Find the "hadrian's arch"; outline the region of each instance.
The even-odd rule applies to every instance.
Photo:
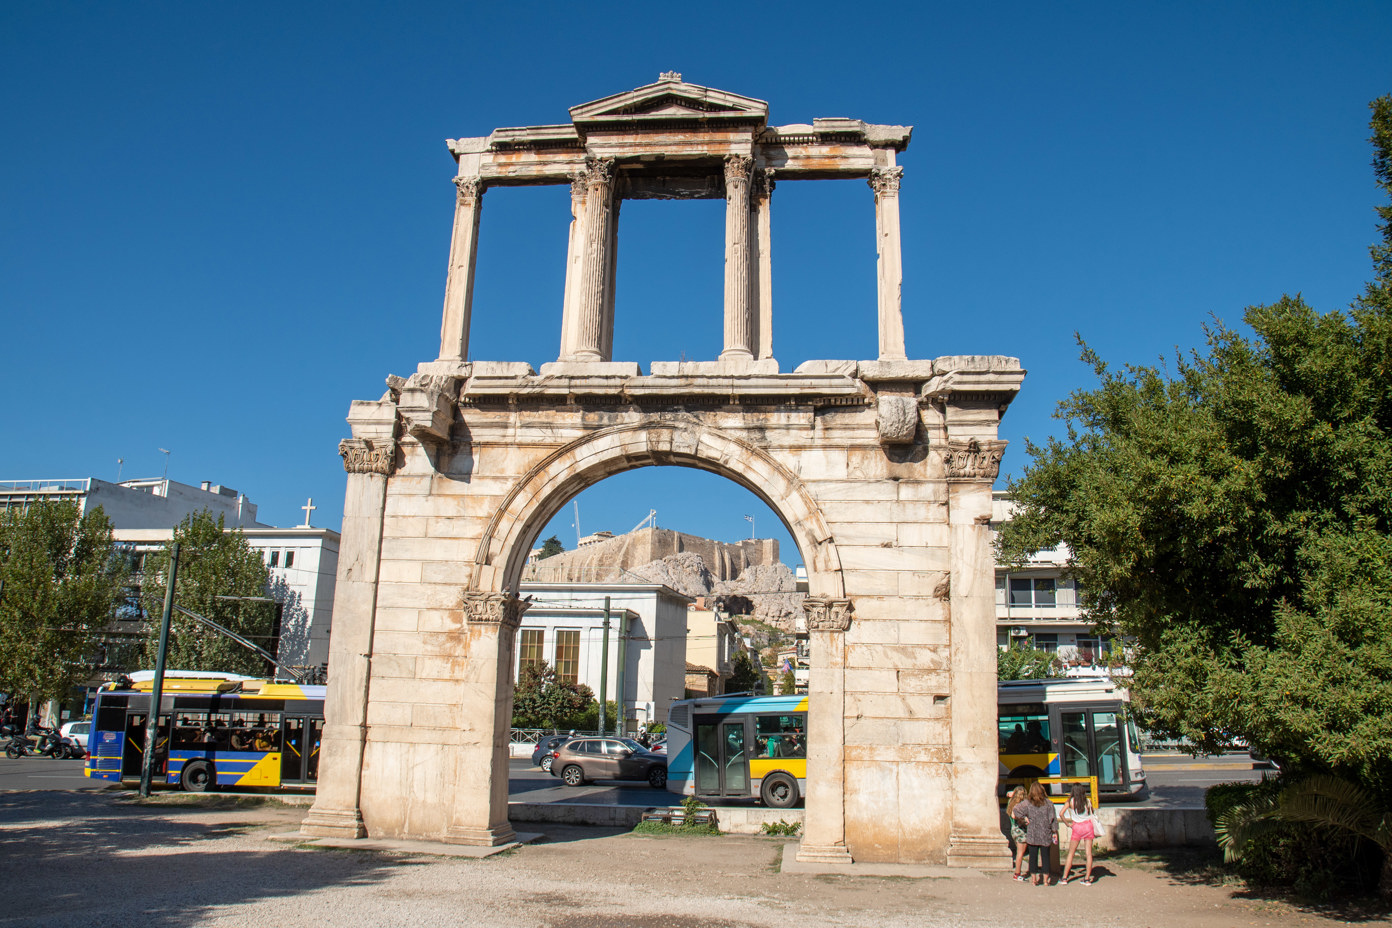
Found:
[[[567,124],[495,130],[489,137],[451,140],[457,194],[439,354],[407,378],[391,377],[380,400],[352,402],[340,451],[348,474],[319,789],[302,831],[312,835],[404,837],[476,845],[503,844],[514,835],[507,816],[507,752],[515,632],[526,605],[516,597],[523,560],[537,533],[568,498],[602,479],[636,467],[667,464],[700,468],[732,479],[768,502],[793,532],[810,575],[806,616],[811,648],[808,790],[802,860],[1005,864],[996,803],[994,578],[989,541],[990,491],[1004,450],[997,424],[1024,377],[1016,359],[993,356],[906,357],[901,311],[898,192],[910,129],[838,118],[770,127],[764,102],[684,82],[671,72],[654,84],[572,108]],[[865,296],[880,333],[877,359],[809,361],[785,373],[772,354],[775,306],[769,267],[775,181],[868,180],[866,235],[877,242],[878,290]],[[638,363],[612,360],[618,214],[624,199],[710,198],[726,201],[724,300],[724,349],[716,360]],[[485,192],[535,184],[570,184],[572,210],[557,359],[535,371],[526,363],[470,359],[468,340],[479,217]]]

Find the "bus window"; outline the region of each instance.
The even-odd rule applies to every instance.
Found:
[[[1012,711],[1002,709],[998,719],[999,753],[1014,755],[1047,753],[1050,749],[1050,728],[1047,712],[1041,707]]]
[[[766,758],[789,757],[806,757],[805,739],[802,734],[803,716],[771,715],[755,716],[755,731],[757,750],[754,756]]]

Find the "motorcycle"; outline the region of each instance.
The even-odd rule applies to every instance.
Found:
[[[56,759],[79,758],[85,756],[85,751],[70,738],[63,737],[57,732],[51,729],[40,729],[36,731],[13,737],[5,747],[5,753],[8,758],[15,759],[27,756],[46,756]],[[30,738],[37,737],[37,742]]]

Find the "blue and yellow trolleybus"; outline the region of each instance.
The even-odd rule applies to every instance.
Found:
[[[1148,784],[1140,759],[1139,737],[1134,722],[1127,717],[1127,692],[1106,678],[1065,678],[1036,680],[1003,681],[998,684],[998,746],[1002,787],[1039,778],[1096,779],[1099,796],[1106,798],[1143,798]]]
[[[704,800],[760,798],[767,807],[791,808],[804,798],[806,786],[807,695],[710,697],[677,701],[671,705],[668,718],[668,790]]]
[[[325,687],[254,680],[181,676],[166,675],[157,722],[156,778],[195,793],[219,787],[314,787],[317,779]],[[151,709],[150,683],[145,681],[124,689],[104,688],[96,694],[85,775],[116,782],[140,779],[145,744],[145,724]]]

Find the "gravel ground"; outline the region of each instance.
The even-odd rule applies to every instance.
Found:
[[[304,808],[212,797],[192,803],[173,797],[142,806],[125,795],[106,793],[24,792],[0,794],[0,879],[11,891],[9,905],[0,907],[0,925],[112,928],[331,926],[341,928],[394,925],[601,928],[707,928],[861,926],[1117,926],[1327,926],[1341,922],[1277,902],[1240,897],[1231,889],[1182,883],[1161,872],[1100,865],[1097,885],[1033,888],[1000,873],[933,879],[799,875],[777,872],[783,840],[746,837],[655,837],[602,829],[547,826],[543,842],[483,860],[305,848],[268,839],[296,828]]]

